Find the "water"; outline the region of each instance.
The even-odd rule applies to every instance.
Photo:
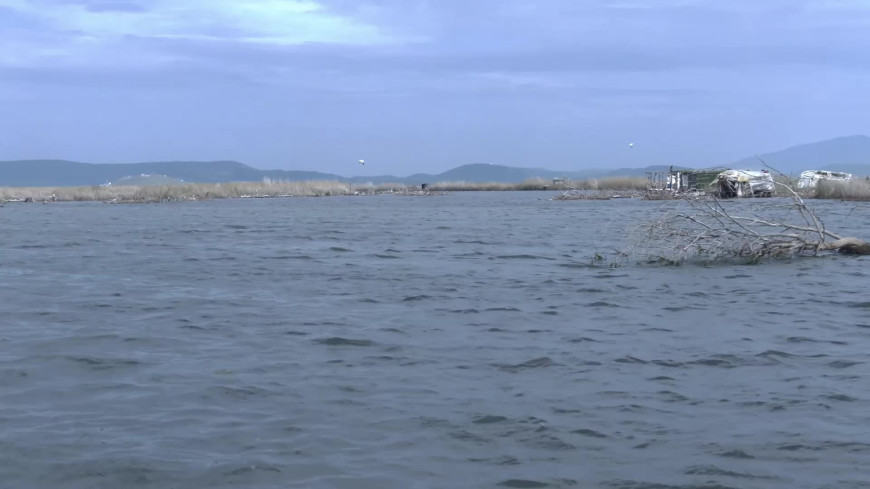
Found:
[[[462,193],[428,198],[394,196],[220,201],[154,205],[20,204],[0,208],[0,487],[7,488],[479,488],[860,488],[870,481],[870,300],[867,291],[869,258],[830,256],[751,266],[592,266],[595,254],[625,245],[626,230],[673,203],[632,200],[558,202],[543,193]],[[831,229],[870,238],[868,204],[815,203]]]

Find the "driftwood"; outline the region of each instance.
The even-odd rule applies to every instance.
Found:
[[[835,250],[843,254],[866,255],[870,255],[870,244],[859,239],[851,237],[847,238],[842,238],[830,243],[826,243],[823,249],[830,250]]]
[[[821,219],[804,201],[786,179],[786,183],[776,182],[789,198],[729,202],[728,208],[714,196],[689,197],[677,202],[677,208],[646,225],[633,250],[625,254],[640,254],[648,258],[674,263],[695,259],[710,260],[737,258],[753,261],[765,258],[777,258],[819,254],[828,251],[854,255],[870,255],[870,244],[857,238],[841,236],[828,230]]]

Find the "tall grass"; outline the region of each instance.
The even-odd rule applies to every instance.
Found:
[[[239,198],[353,195],[354,191],[351,185],[342,182],[326,181],[304,181],[300,182],[242,182],[207,184],[202,183],[166,186],[115,186],[103,187],[99,186],[85,187],[12,187],[0,188],[0,198],[4,201],[22,201],[28,199],[35,201],[98,201],[143,203],[148,202],[164,202],[198,200],[220,198]]]
[[[645,177],[609,177],[600,179],[588,179],[576,183],[576,188],[582,190],[615,190],[630,191],[628,190],[644,191],[648,188],[649,182]]]
[[[821,199],[832,199],[856,201],[870,201],[870,180],[863,178],[847,181],[825,180],[820,180],[817,185],[812,194],[812,198]]]
[[[484,183],[459,181],[449,182],[441,182],[429,185],[430,189],[440,191],[515,191],[538,190],[611,190],[630,191],[634,190],[641,191],[646,189],[648,185],[647,179],[643,177],[610,177],[599,179],[590,179],[578,181],[567,180],[558,182],[549,179],[533,178],[517,183],[488,182]]]
[[[191,183],[180,185],[129,186],[124,185],[75,187],[0,187],[0,201],[95,201],[140,203],[184,201],[227,198],[247,198],[323,196],[369,195],[386,193],[407,194],[422,193],[419,186],[396,183],[362,184],[351,184],[334,181],[276,181],[267,179],[261,182],[203,183]],[[567,181],[554,184],[552,180],[540,178],[528,179],[519,183],[506,183],[442,182],[428,185],[429,192],[462,191],[495,191],[560,190],[576,189],[585,190],[641,190],[646,188],[646,179],[619,177],[573,182]]]

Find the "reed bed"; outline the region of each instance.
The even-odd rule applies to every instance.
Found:
[[[567,180],[556,182],[550,179],[538,178],[527,179],[518,183],[488,182],[484,183],[460,181],[446,182],[440,182],[429,185],[429,189],[441,191],[519,191],[542,190],[596,190],[619,191],[645,191],[649,183],[645,177],[609,177],[609,178],[581,180],[577,181]]]
[[[0,201],[86,201],[127,202],[136,203],[185,201],[224,198],[247,198],[354,195],[354,188],[346,183],[330,181],[303,181],[301,182],[241,182],[208,184],[200,183],[165,186],[141,186],[41,187],[12,187],[0,188]]]
[[[589,179],[576,182],[575,187],[579,190],[608,190],[631,191],[645,191],[648,187],[649,183],[646,177],[609,177],[600,179]]]
[[[870,179],[864,178],[847,181],[825,180],[820,180],[811,195],[812,198],[819,199],[832,199],[854,201],[870,201]]]
[[[641,178],[625,178],[621,177],[573,182],[568,180],[555,183],[550,179],[534,178],[515,183],[442,182],[428,185],[425,190],[418,186],[398,183],[352,184],[335,181],[279,181],[216,183],[191,183],[179,185],[129,186],[122,185],[74,187],[0,187],[0,201],[6,202],[25,201],[47,202],[52,201],[96,201],[122,203],[141,203],[187,201],[228,198],[251,198],[393,194],[408,195],[431,195],[453,191],[589,190],[610,191],[640,190],[645,188],[646,180]]]

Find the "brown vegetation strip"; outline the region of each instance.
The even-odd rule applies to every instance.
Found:
[[[367,195],[389,193],[408,195],[429,195],[433,192],[458,191],[561,190],[571,189],[596,190],[640,190],[645,188],[647,180],[640,178],[614,178],[554,184],[552,180],[540,179],[531,179],[518,183],[491,183],[443,182],[427,185],[427,192],[423,192],[420,187],[397,183],[371,184],[350,184],[336,181],[262,182],[204,183],[164,186],[127,186],[51,187],[0,187],[0,201],[92,201],[138,203],[184,201],[229,198],[250,198]]]

